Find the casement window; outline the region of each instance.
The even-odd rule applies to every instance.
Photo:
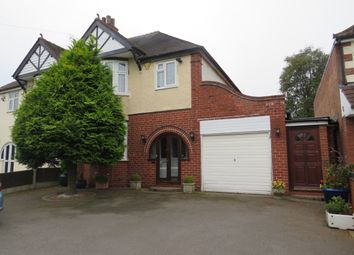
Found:
[[[112,73],[112,82],[114,94],[119,95],[128,95],[128,63],[127,61],[109,60],[111,61],[106,60],[102,62],[111,69]]]
[[[14,110],[18,109],[19,103],[19,93],[21,92],[17,91],[15,92],[10,92],[9,94],[8,111],[16,111]]]
[[[176,61],[175,60],[171,61],[160,62],[156,64],[156,89],[160,89],[167,88],[175,87],[177,86],[176,67]]]
[[[124,142],[125,148],[124,154],[121,160],[123,161],[127,161],[128,159],[128,122],[126,122],[126,127],[127,129],[126,134],[124,138]]]
[[[8,143],[4,145],[1,151],[0,158],[1,161],[3,161],[3,167],[2,172],[7,173],[13,172],[14,170],[15,156],[16,146],[12,143]]]

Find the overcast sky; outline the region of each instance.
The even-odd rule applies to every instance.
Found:
[[[285,64],[284,58],[295,53],[307,46],[318,47],[328,53],[333,43],[332,34],[341,31],[354,24],[354,1],[307,0],[271,1],[242,1],[230,0],[202,1],[182,0],[172,1],[164,0],[160,1],[78,0],[62,0],[58,1],[44,0],[12,0],[0,2],[0,27],[0,84],[4,85],[12,80],[11,76],[42,32],[46,39],[64,47],[69,46],[71,38],[80,38],[99,12],[101,16],[110,15],[116,19],[116,25],[124,36],[129,37],[158,30],[165,33],[202,45],[207,49],[243,93],[251,95],[264,95],[279,94],[279,76]]]

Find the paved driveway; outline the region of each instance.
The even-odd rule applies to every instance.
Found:
[[[153,255],[166,254],[306,254],[354,254],[354,239],[349,236],[348,231],[333,230],[326,227],[324,219],[322,203],[313,201],[307,202],[267,197],[211,194],[198,194],[138,192],[117,190],[99,193],[93,200],[77,202],[48,202],[41,199],[44,194],[53,193],[57,188],[53,188],[7,195],[5,210],[0,213],[0,255],[35,254],[51,255],[62,254],[120,254],[124,255],[137,254],[149,254]]]

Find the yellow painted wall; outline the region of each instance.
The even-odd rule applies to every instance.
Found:
[[[344,55],[348,54],[352,54],[353,58],[353,60],[349,61],[345,61],[344,64],[345,69],[348,68],[354,68],[354,41],[352,41],[350,46],[343,47],[343,53]],[[354,75],[346,75],[346,78],[347,82],[354,82]]]
[[[14,124],[14,116],[13,112],[8,112],[9,94],[9,92],[18,91],[20,91],[20,95],[19,102],[21,105],[21,101],[23,97],[24,93],[20,88],[16,88],[16,89],[3,92],[0,93],[0,98],[5,98],[5,100],[4,101],[0,100],[0,150],[2,150],[3,146],[7,143],[12,142],[11,135],[11,129]],[[15,162],[14,171],[27,170],[26,166],[19,164],[16,160]],[[0,173],[3,173],[3,161],[0,160]]]
[[[134,60],[129,59],[129,64],[128,87],[129,95],[121,97],[125,113],[127,114],[146,113],[151,112],[171,110],[191,108],[191,60],[190,56],[184,56],[181,63],[176,62],[177,72],[177,87],[157,90],[155,88],[156,84],[155,75],[157,62],[153,62],[144,64],[140,72]]]

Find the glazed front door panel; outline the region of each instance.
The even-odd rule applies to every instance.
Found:
[[[322,179],[321,160],[319,137],[318,130],[317,126],[308,127],[287,127],[288,150],[289,164],[291,187],[292,189],[311,188],[318,188],[320,184],[320,180]]]
[[[158,158],[157,171],[157,182],[167,182],[178,183],[180,180],[180,169],[181,145],[180,138],[176,136],[172,135],[165,135],[161,136],[157,142],[159,146],[158,145],[158,150],[157,154]]]

